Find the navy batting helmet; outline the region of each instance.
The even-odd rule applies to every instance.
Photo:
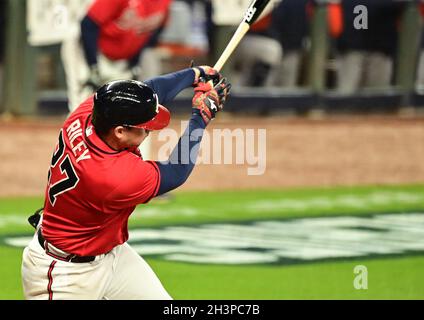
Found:
[[[170,121],[170,112],[164,107],[159,104],[158,96],[152,89],[142,82],[130,80],[118,80],[106,84],[97,90],[94,97],[93,122],[95,126],[107,127],[112,128],[116,126],[133,126],[151,131],[156,130],[160,130],[168,126]]]

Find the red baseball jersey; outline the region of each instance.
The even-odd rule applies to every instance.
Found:
[[[93,107],[93,96],[80,106],[66,121],[60,132],[59,142],[54,152],[50,166],[43,219],[43,234],[47,241],[56,247],[68,253],[83,256],[93,256],[107,253],[116,246],[125,243],[128,239],[128,220],[137,205],[149,202],[158,192],[160,184],[160,172],[155,162],[143,161],[138,149],[118,152],[112,149],[96,134],[91,121],[91,114]]]
[[[88,16],[100,26],[99,49],[107,57],[113,60],[124,59],[129,59],[135,56],[139,52],[142,47],[146,45],[155,30],[161,27],[165,22],[170,4],[172,0],[96,0],[89,9]]]

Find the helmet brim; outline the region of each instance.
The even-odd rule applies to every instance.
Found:
[[[161,105],[158,106],[159,113],[151,120],[146,123],[133,126],[135,127],[143,129],[150,131],[156,131],[161,130],[165,128],[169,125],[171,119],[171,115],[169,110],[165,107]]]

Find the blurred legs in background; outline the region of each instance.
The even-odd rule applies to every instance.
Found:
[[[61,51],[61,55],[63,66],[65,72],[67,89],[68,105],[69,111],[72,112],[91,94],[90,90],[84,89],[83,85],[88,78],[89,74],[89,70],[85,62],[85,59],[78,39],[74,38],[68,38],[62,42]]]
[[[0,105],[2,104],[3,98],[3,66],[0,62]]]
[[[393,72],[393,61],[391,57],[385,54],[377,52],[368,53],[365,60],[364,77],[364,87],[377,88],[385,88],[390,86],[392,78]]]
[[[417,90],[422,91],[424,90],[424,50],[422,50],[419,57],[419,62],[417,70],[417,80],[416,84]]]
[[[257,35],[250,35],[245,37],[236,51],[234,55],[235,63],[239,72],[237,79],[232,83],[242,86],[253,86],[257,87],[262,86],[268,86],[272,85],[278,75],[278,71],[281,62],[283,51],[279,42],[268,37]]]
[[[338,90],[342,93],[350,94],[356,92],[360,85],[361,79],[363,62],[364,58],[364,54],[359,51],[353,51],[340,56],[339,58],[338,77],[338,82],[337,86]]]
[[[353,51],[340,56],[338,60],[338,73],[337,90],[341,93],[348,94],[352,94],[363,88],[381,88],[388,87],[391,82],[393,71],[393,61],[388,55],[377,52]]]
[[[293,49],[292,51],[284,52],[284,56],[282,60],[280,69],[277,71],[279,71],[275,81],[278,86],[283,87],[289,89],[296,88],[298,85],[298,81],[301,67],[302,57],[302,52],[299,50],[294,51]]]

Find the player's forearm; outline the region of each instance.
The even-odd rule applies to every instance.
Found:
[[[81,36],[83,49],[84,53],[87,63],[90,67],[97,64],[97,53],[98,51],[97,44],[100,32],[99,26],[90,18],[87,16],[81,21]]]
[[[195,73],[193,69],[189,68],[181,71],[165,75],[151,79],[147,80],[145,83],[155,91],[158,95],[159,99],[159,103],[165,104],[171,101],[182,91],[192,86],[195,80]]]
[[[206,125],[201,116],[198,110],[194,110],[187,129],[167,162],[158,163],[161,176],[161,183],[158,195],[161,195],[176,189],[185,183],[191,174],[193,170],[197,160],[204,131]]]

